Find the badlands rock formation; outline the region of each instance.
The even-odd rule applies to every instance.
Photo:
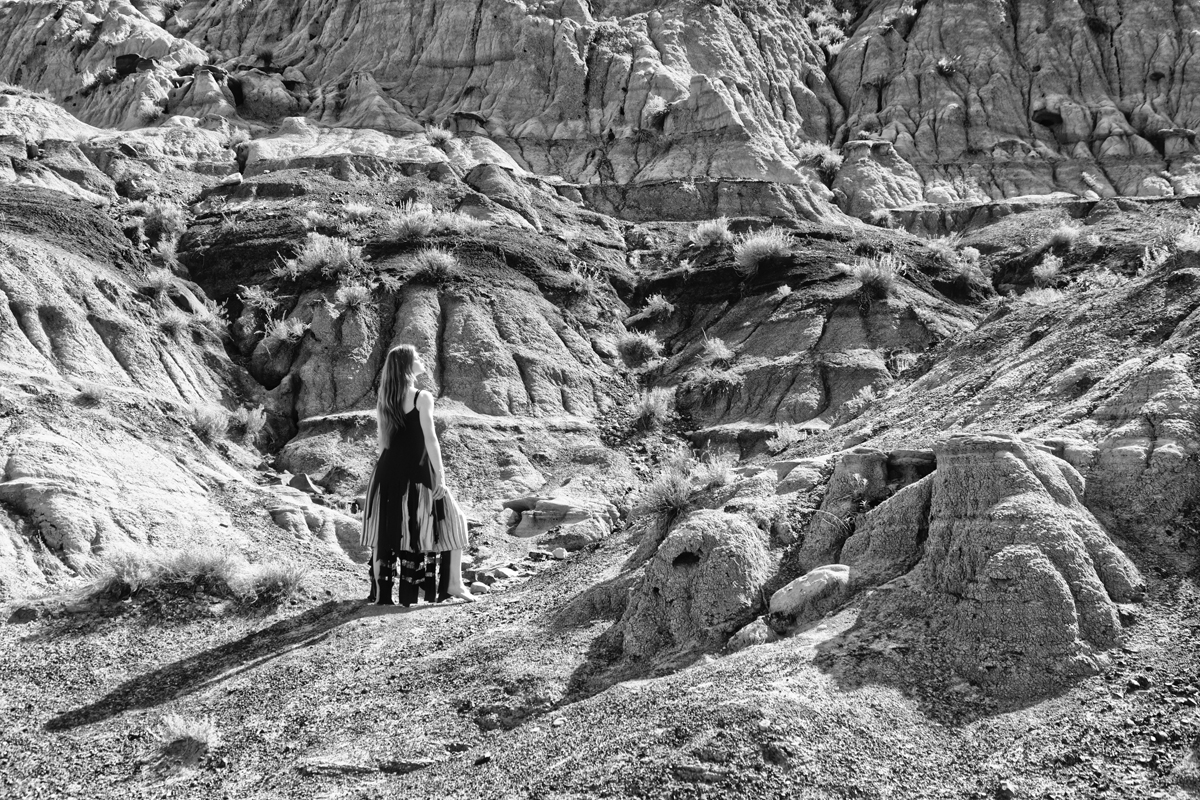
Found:
[[[970,203],[1060,192],[1086,197],[1175,195],[1196,192],[1191,28],[1198,9],[1166,2],[1054,3],[933,0],[916,4],[868,3],[841,14],[823,4],[550,3],[529,5],[495,0],[463,5],[392,1],[350,10],[332,0],[129,5],[121,0],[59,5],[20,3],[6,9],[0,41],[0,78],[48,93],[79,119],[101,128],[189,127],[215,131],[230,124],[264,133],[285,118],[303,117],[324,127],[377,131],[377,136],[342,152],[379,154],[431,124],[495,142],[524,170],[580,184],[598,209],[639,219],[696,218],[722,213],[829,219],[835,207],[857,216],[923,204]],[[844,158],[840,169],[801,146],[813,142],[832,145]]]

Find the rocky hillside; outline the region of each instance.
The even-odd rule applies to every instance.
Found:
[[[16,3],[0,13],[0,253],[0,769],[0,788],[18,798],[93,791],[98,796],[533,795],[1181,798],[1200,789],[1200,584],[1200,235],[1188,87],[1194,10],[1186,3],[708,3],[121,2]],[[380,612],[366,606],[360,499],[375,457],[374,400],[384,353],[404,341],[423,351],[452,486],[467,510],[473,543],[464,567],[479,602]]]

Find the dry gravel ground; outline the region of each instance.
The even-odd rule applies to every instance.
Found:
[[[349,598],[362,587],[347,573],[299,602],[262,617],[215,613],[206,601],[166,614],[134,604],[116,617],[87,613],[0,627],[0,793],[6,797],[347,797],[920,797],[1185,798],[1200,790],[1200,686],[1200,590],[1194,577],[1150,572],[1151,596],[1107,672],[1045,700],[1015,707],[995,705],[966,687],[935,686],[897,668],[887,681],[888,646],[846,636],[856,614],[853,607],[792,639],[730,655],[706,655],[677,671],[658,675],[647,665],[638,676],[607,687],[602,633],[612,620],[581,621],[569,601],[582,589],[612,575],[633,546],[619,533],[598,549],[563,562],[524,564],[527,573],[473,604],[379,609]],[[158,725],[169,713],[213,721],[221,742],[190,767],[161,753]]]

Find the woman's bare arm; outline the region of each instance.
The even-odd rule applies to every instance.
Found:
[[[432,414],[434,404],[432,396],[429,392],[420,392],[417,397],[416,402],[422,427],[423,434],[432,474],[432,485],[434,496],[439,499],[444,495],[445,487],[444,479],[445,475],[440,446],[437,437]]]

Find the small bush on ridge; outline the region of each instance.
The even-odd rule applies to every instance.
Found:
[[[1039,264],[1032,269],[1032,276],[1036,285],[1044,288],[1057,281],[1061,272],[1063,259],[1053,254],[1047,253]]]
[[[460,265],[456,256],[446,251],[437,249],[426,249],[420,251],[412,257],[409,278],[410,282],[439,286],[443,286],[460,275]]]
[[[738,238],[733,249],[734,259],[739,272],[746,276],[754,275],[765,261],[785,258],[791,255],[791,237],[781,229],[772,227],[764,231],[746,234]]]
[[[699,223],[689,238],[691,243],[702,248],[731,242],[733,238],[729,230],[729,220],[723,216],[719,218]]]
[[[224,436],[227,432],[229,425],[229,415],[223,407],[212,405],[191,405],[188,410],[188,423],[195,434],[203,441],[212,442]]]

